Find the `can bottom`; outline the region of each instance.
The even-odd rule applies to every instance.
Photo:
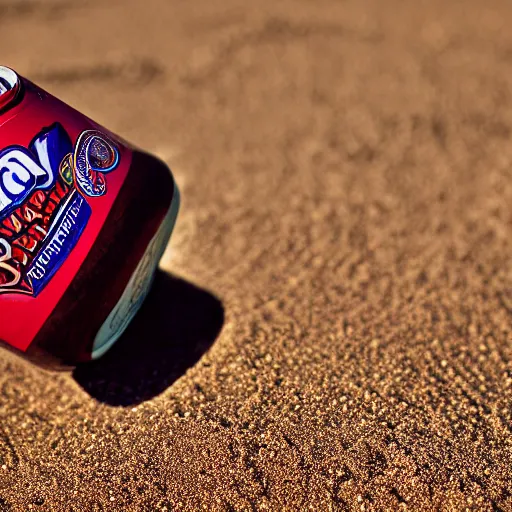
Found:
[[[159,229],[149,244],[145,253],[129,281],[120,299],[101,327],[96,336],[93,344],[91,356],[93,360],[100,358],[115,344],[124,332],[143,304],[151,288],[158,265],[165,251],[176,221],[180,205],[180,193],[175,183],[171,205],[167,214]]]

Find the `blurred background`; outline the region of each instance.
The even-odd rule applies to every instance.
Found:
[[[509,1],[297,0],[263,1],[95,0],[0,0],[1,61],[124,137],[170,163],[183,195],[183,209],[162,266],[174,284],[159,285],[147,308],[104,366],[54,376],[5,354],[0,360],[0,509],[24,510],[399,510],[511,510],[512,363],[510,317],[512,305],[511,243],[512,5]],[[202,346],[191,355],[183,348],[160,353],[166,347],[186,347],[200,339]],[[137,366],[140,347],[149,347]]]

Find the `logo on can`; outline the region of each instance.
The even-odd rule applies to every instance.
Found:
[[[113,171],[118,167],[120,159],[118,146],[108,136],[94,129],[82,132],[74,146],[69,135],[59,122],[50,127],[43,129],[26,148],[19,146],[10,146],[0,151],[0,293],[19,293],[37,296],[60,268],[77,243],[85,228],[92,212],[88,198],[101,196],[107,193],[106,174]]]

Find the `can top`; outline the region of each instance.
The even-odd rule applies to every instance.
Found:
[[[0,65],[0,111],[6,107],[14,100],[18,93],[20,88],[20,80],[18,76],[14,71],[9,68]]]

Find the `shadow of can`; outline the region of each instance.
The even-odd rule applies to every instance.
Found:
[[[177,380],[207,352],[219,334],[224,324],[224,309],[222,303],[210,293],[187,282],[159,271],[152,289],[142,308],[121,338],[108,353],[99,360],[78,366],[73,372],[73,376],[78,384],[93,397],[99,401],[114,406],[132,406],[150,399],[160,394]]]

